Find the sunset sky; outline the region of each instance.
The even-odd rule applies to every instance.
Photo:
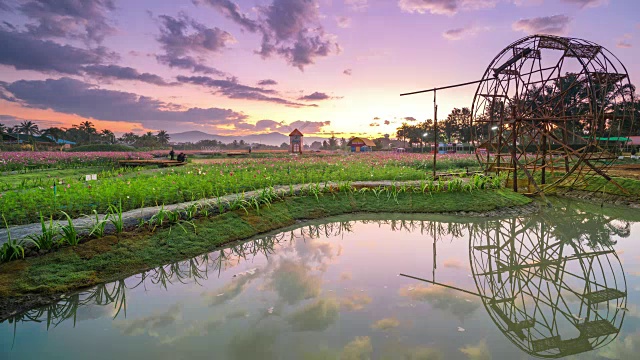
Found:
[[[0,0],[0,123],[10,126],[24,120],[35,120],[42,129],[51,126],[67,127],[85,120],[118,133],[166,130],[171,133],[195,130],[224,135],[276,132],[288,133],[297,126],[303,133],[328,136],[333,132],[338,136],[393,134],[402,121],[421,121],[433,117],[432,94],[400,97],[400,93],[479,79],[494,56],[510,43],[528,34],[545,33],[588,39],[609,49],[626,65],[632,83],[640,78],[640,2],[631,0],[186,0]],[[470,107],[475,86],[438,93],[439,118],[444,118],[453,107]]]

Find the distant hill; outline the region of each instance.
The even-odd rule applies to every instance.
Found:
[[[247,143],[262,143],[262,144],[278,146],[284,142],[288,144],[290,139],[287,135],[275,132],[265,134],[261,134],[242,136],[220,135],[211,134],[200,131],[189,131],[187,132],[169,134],[171,143],[184,143],[188,142],[195,143],[201,140],[216,140],[225,143],[231,143],[235,140],[239,141],[243,140]],[[309,145],[314,141],[323,141],[327,138],[315,137],[306,137],[305,135],[304,140],[305,144]]]

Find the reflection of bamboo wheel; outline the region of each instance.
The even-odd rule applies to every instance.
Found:
[[[517,191],[517,177],[525,178],[529,192],[541,192],[561,183],[580,184],[594,175],[607,177],[605,170],[616,158],[625,139],[619,134],[630,134],[633,121],[633,91],[626,69],[613,54],[601,46],[585,40],[535,34],[516,41],[496,56],[485,72],[474,97],[472,108],[472,130],[478,158],[487,171],[507,172]]]
[[[559,240],[551,236],[546,223],[533,224],[519,218],[502,222],[494,229],[478,232],[470,240],[470,258],[474,279],[485,308],[500,330],[519,348],[531,355],[546,358],[558,358],[599,348],[611,342],[618,334],[622,325],[626,303],[626,282],[619,258],[611,248],[599,249],[589,249],[585,244]]]

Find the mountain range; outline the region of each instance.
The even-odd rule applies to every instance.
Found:
[[[210,134],[202,131],[189,131],[179,133],[169,134],[171,143],[186,143],[188,142],[195,143],[201,140],[216,140],[225,143],[231,143],[235,140],[239,141],[244,139],[244,142],[249,144],[254,143],[259,143],[269,145],[279,146],[283,143],[289,144],[289,139],[288,135],[275,132],[264,134],[249,135],[243,136],[221,135]],[[316,137],[305,137],[303,138],[305,144],[309,145],[316,140],[322,142],[328,138]]]

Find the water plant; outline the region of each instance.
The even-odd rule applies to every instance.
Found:
[[[117,207],[113,204],[109,206],[108,211],[107,219],[114,225],[116,233],[122,233],[124,230],[123,212],[122,205],[122,200],[120,199]]]
[[[93,216],[95,220],[91,227],[90,231],[89,236],[103,237],[105,233],[105,229],[109,219],[111,215],[113,214],[109,213],[102,219],[100,219],[99,213],[95,209],[91,212],[93,212]]]
[[[52,216],[50,216],[48,223],[45,221],[44,217],[40,211],[41,234],[33,234],[28,237],[34,244],[38,249],[49,250],[55,245],[57,236],[59,235],[59,227],[58,223],[54,221]]]
[[[0,248],[0,262],[10,261],[16,259],[24,258],[24,247],[28,241],[21,239],[12,239],[6,219],[3,213],[2,215],[3,220],[7,231],[7,235],[8,239]]]
[[[151,228],[152,233],[158,227],[162,227],[169,218],[169,211],[164,208],[164,204],[163,204],[158,212],[149,219],[148,224]]]
[[[73,220],[69,214],[63,211],[60,212],[66,217],[67,223],[68,224],[60,226],[61,234],[62,236],[61,241],[71,246],[75,246],[79,243],[80,239],[78,232],[73,223]]]
[[[197,215],[200,208],[200,205],[197,203],[193,203],[186,207],[185,211],[184,212],[184,216],[187,220],[191,220],[195,218]]]

